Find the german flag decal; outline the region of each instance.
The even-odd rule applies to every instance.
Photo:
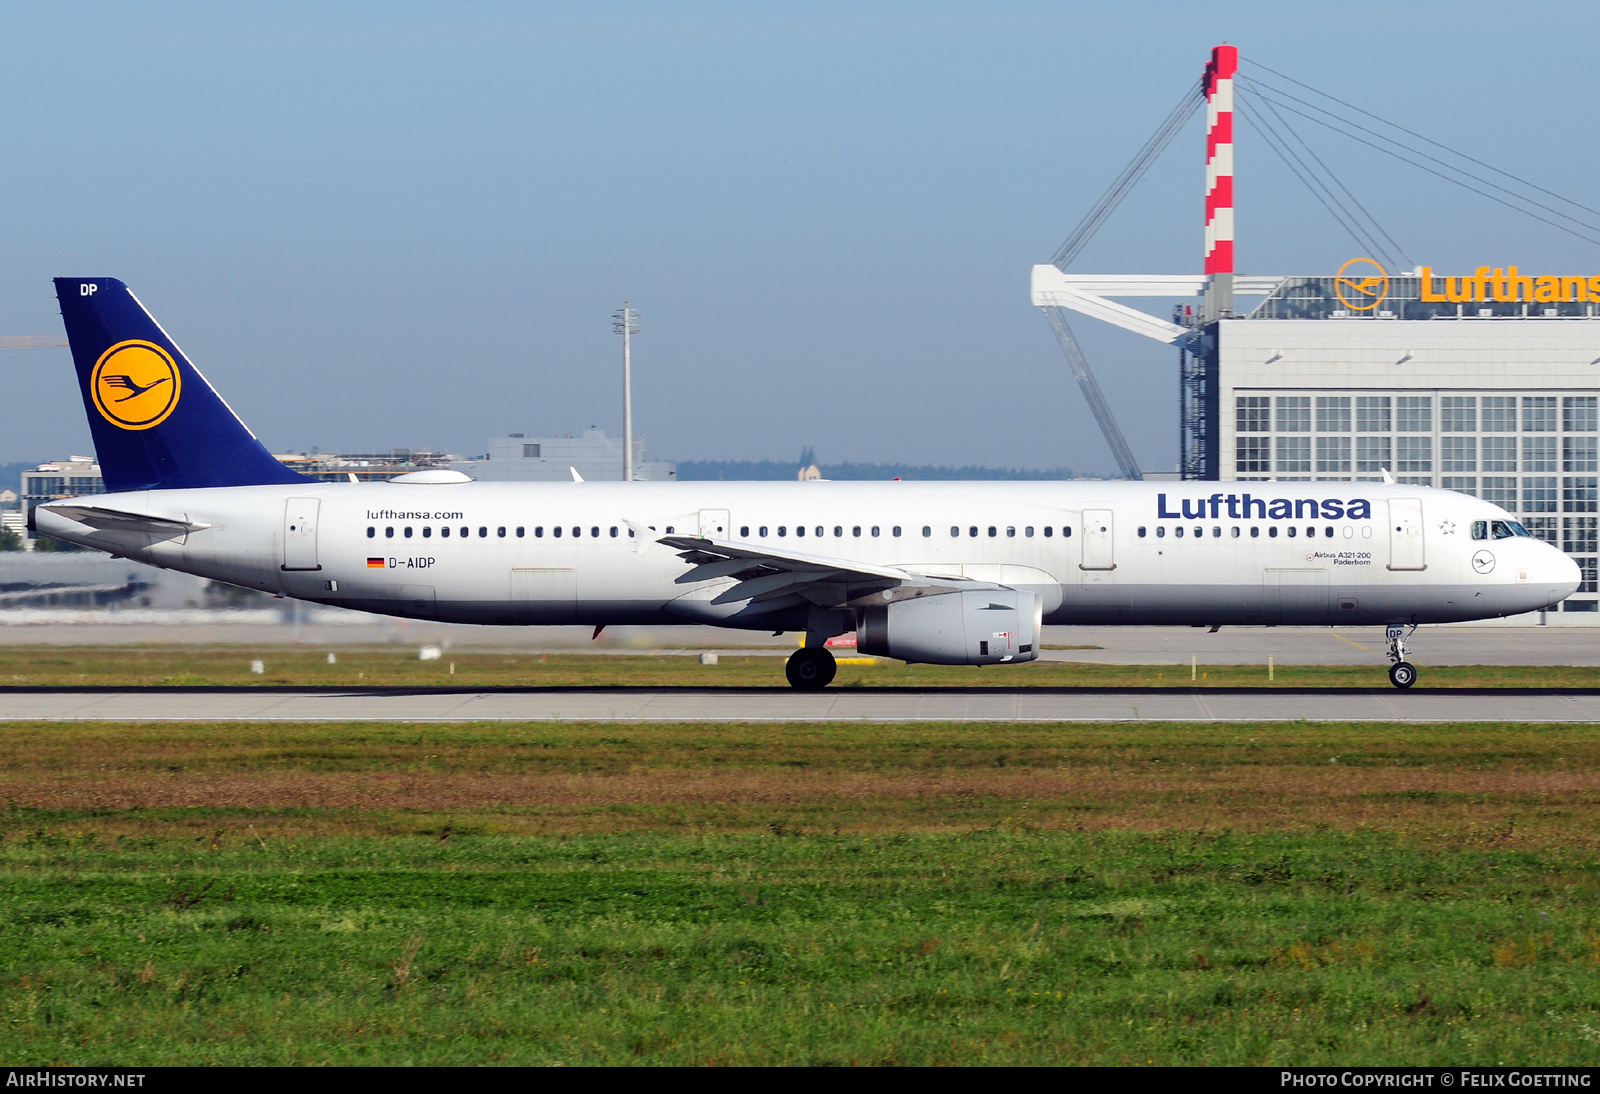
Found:
[[[385,559],[380,557],[368,557],[366,562],[367,568],[385,568]]]

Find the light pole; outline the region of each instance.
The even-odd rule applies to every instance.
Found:
[[[625,301],[624,308],[613,314],[613,332],[622,335],[624,340],[623,398],[624,426],[623,481],[630,482],[634,480],[633,425],[631,395],[631,336],[640,332],[637,323],[639,316]]]

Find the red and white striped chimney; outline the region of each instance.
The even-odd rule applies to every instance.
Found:
[[[1210,62],[1206,66],[1203,84],[1207,102],[1205,227],[1205,272],[1211,280],[1208,286],[1209,312],[1214,316],[1231,312],[1234,267],[1233,120],[1233,80],[1237,67],[1237,46],[1221,45],[1214,48]]]

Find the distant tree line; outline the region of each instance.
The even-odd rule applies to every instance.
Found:
[[[884,481],[896,479],[928,481],[935,480],[1059,480],[1079,477],[1079,473],[1068,467],[1048,469],[997,468],[972,465],[957,467],[948,466],[845,462],[818,465],[823,478],[833,480]],[[755,481],[794,480],[804,464],[787,461],[724,461],[679,461],[677,465],[679,481]]]

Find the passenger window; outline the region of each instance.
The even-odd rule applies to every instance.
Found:
[[[857,538],[861,537],[862,533],[862,526],[853,526],[852,535]]]
[[[843,536],[843,526],[835,526],[833,534],[836,538]]]
[[[1034,526],[1026,526],[1024,532],[1025,537],[1030,538],[1034,536]]]
[[[469,538],[470,529],[464,526],[459,529],[459,534],[461,538]]]
[[[423,538],[431,538],[432,533],[431,526],[424,526],[422,530]]]
[[[450,528],[447,526],[442,526],[440,532],[441,538],[449,538],[450,534]]]
[[[777,535],[780,537],[784,537],[787,535],[787,531],[786,526],[778,526],[777,531]]]
[[[1194,536],[1197,538],[1202,538],[1204,534],[1203,527],[1196,526],[1194,529]]]
[[[870,533],[872,537],[880,537],[880,526],[871,526]]]
[[[901,526],[892,526],[892,536],[897,538],[901,536],[902,532]]]
[[[1063,538],[1070,538],[1072,534],[1072,530],[1071,526],[1064,526],[1062,532]]]
[[[1324,533],[1325,538],[1333,538],[1335,534],[1335,529],[1330,526],[1325,528]]]
[[[560,526],[552,526],[552,536],[555,538],[560,538],[564,532]]]
[[[411,526],[406,526],[403,530],[404,538],[411,538],[413,535],[413,530]]]
[[[1137,536],[1140,538],[1146,538],[1147,530],[1145,526],[1140,526],[1137,530]]]
[[[797,526],[794,534],[798,537],[804,537],[806,533],[806,530],[804,526]]]
[[[581,538],[582,531],[580,526],[574,526],[572,529],[572,534],[574,538]],[[504,529],[501,529],[500,535],[504,536]]]
[[[1241,529],[1237,526],[1232,526],[1231,531],[1232,538],[1240,538],[1241,534]]]
[[[823,526],[817,526],[815,529],[815,535],[820,538],[825,535],[825,530]]]
[[[758,535],[763,538],[767,536],[768,532],[768,526],[760,526],[758,530]]]
[[[368,538],[375,538],[376,532],[375,527],[371,526],[368,526],[366,534]]]
[[[1156,529],[1156,538],[1165,538],[1166,532],[1165,526],[1160,526],[1158,525]]]
[[[960,536],[960,530],[958,526],[951,526],[950,533],[953,538]]]
[[[599,538],[600,534],[600,530],[598,526],[593,526],[590,533],[592,538]]]
[[[617,526],[610,526],[609,533],[611,538],[618,538],[619,530]],[[747,531],[741,533],[747,535]]]
[[[534,533],[535,538],[543,538],[544,534],[544,530],[543,526],[535,526]]]
[[[1221,538],[1222,532],[1220,526],[1214,526],[1212,534],[1214,538]]]
[[[1287,529],[1287,536],[1290,538],[1295,538],[1297,534],[1297,528],[1290,526]]]
[[[922,534],[925,538],[930,537],[932,533],[931,526],[923,526],[922,530]]]
[[[1314,525],[1306,528],[1306,534],[1307,538],[1315,538],[1316,533]]]
[[[1515,534],[1512,530],[1508,522],[1498,520],[1493,522],[1492,527],[1493,531],[1492,534],[1494,539],[1512,538]]]
[[[1053,536],[1053,526],[1045,526],[1043,530],[1044,535],[1047,539]]]
[[[478,534],[480,538],[487,538],[488,534],[488,527],[480,526]]]
[[[979,530],[977,526],[970,526],[968,531],[969,537],[977,537],[979,533]]]
[[[747,538],[749,535],[749,530],[748,526],[741,526],[740,533],[741,538]]]
[[[1184,529],[1181,525],[1174,528],[1174,534],[1176,538],[1183,538],[1184,534]]]
[[[507,535],[507,530],[505,526],[498,526],[497,533],[498,537],[503,538]]]
[[[1488,538],[1488,522],[1484,521],[1474,521],[1471,527],[1471,538],[1474,540],[1484,540]]]
[[[675,530],[674,526],[669,525],[665,527],[665,533],[671,535],[669,534],[674,534]]]
[[[1278,528],[1275,526],[1270,526],[1268,532],[1269,538],[1276,538],[1278,535]]]
[[[991,538],[995,538],[997,535],[997,530],[996,526],[988,526],[988,536]]]
[[[1252,526],[1250,533],[1252,538],[1259,538],[1260,530],[1258,526]]]

